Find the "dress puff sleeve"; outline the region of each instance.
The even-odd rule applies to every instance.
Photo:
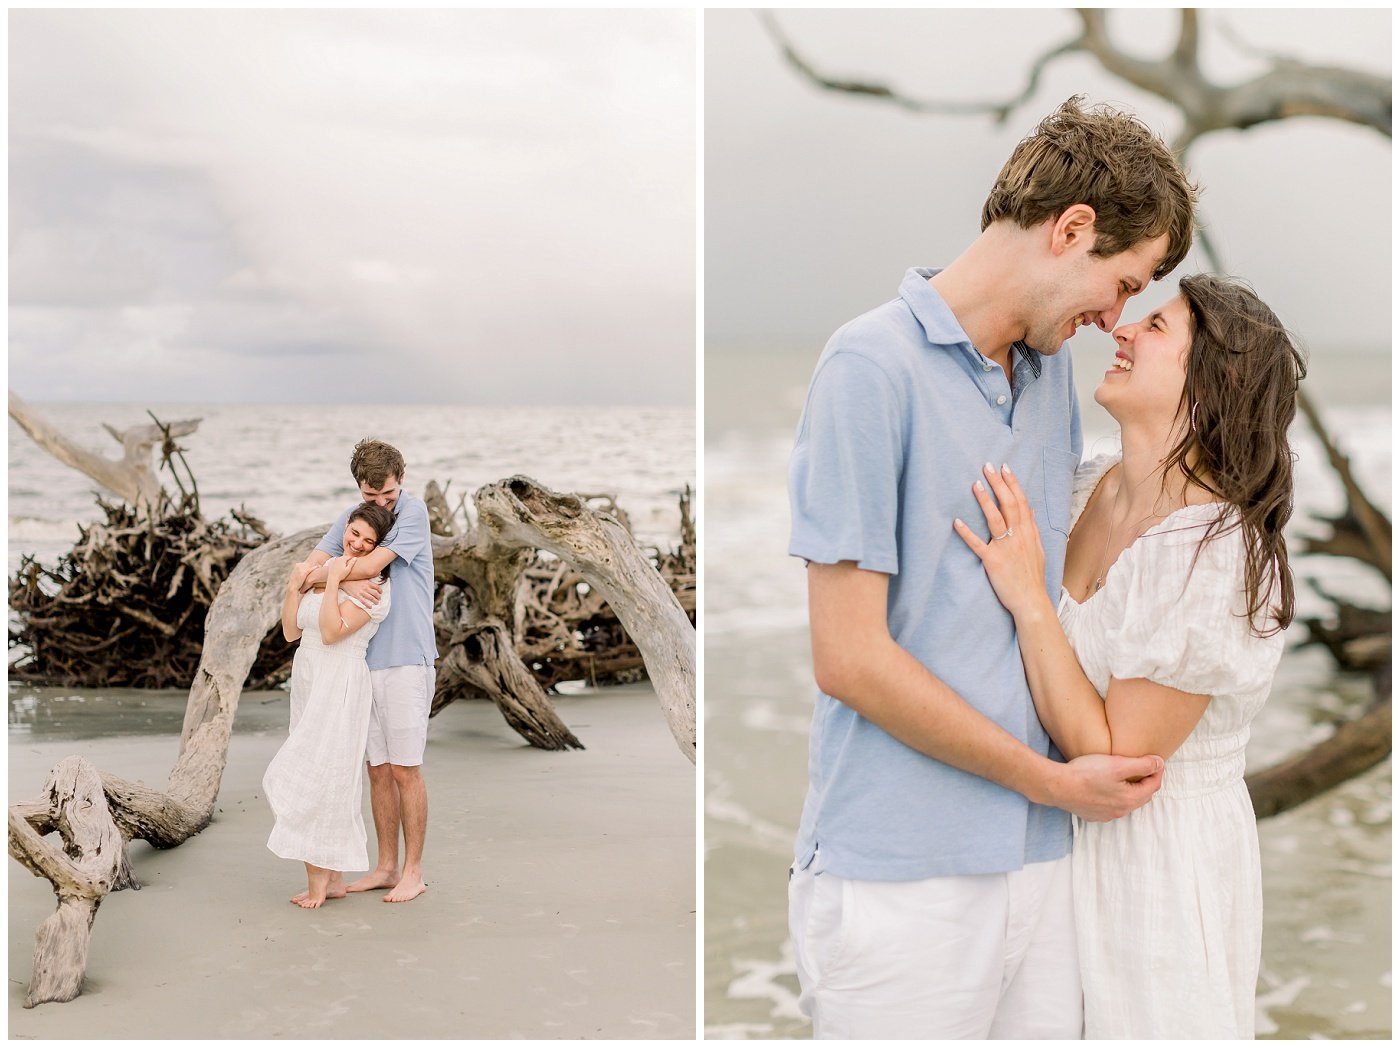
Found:
[[[391,589],[390,580],[382,580],[381,589],[381,597],[379,603],[372,608],[368,607],[359,600],[346,594],[342,594],[342,599],[352,603],[369,613],[370,621],[376,623],[382,623],[389,612],[391,603]]]
[[[1119,679],[1146,679],[1188,693],[1214,696],[1251,694],[1269,689],[1285,641],[1281,631],[1263,639],[1253,632],[1246,617],[1244,539],[1239,529],[1227,530],[1201,545],[1208,525],[1219,509],[1214,505],[1187,508],[1140,538],[1119,559],[1129,578],[1114,581],[1124,587],[1121,614],[1106,635],[1110,675]]]

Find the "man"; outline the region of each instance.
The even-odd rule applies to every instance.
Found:
[[[388,888],[384,902],[410,902],[426,889],[421,862],[426,834],[427,792],[421,773],[431,701],[434,693],[436,648],[433,619],[435,585],[428,511],[423,500],[401,489],[406,463],[397,449],[381,441],[366,439],[355,445],[350,468],[364,500],[387,508],[395,515],[395,525],[376,549],[358,559],[349,576],[352,581],[340,587],[371,605],[379,600],[380,589],[373,581],[392,561],[392,601],[389,613],[369,643],[367,651],[373,698],[366,752],[378,849],[377,868],[347,886],[336,873],[326,896]],[[352,506],[332,526],[310,557],[319,565],[342,554],[342,537]],[[320,566],[308,577],[307,586],[325,585],[325,568]],[[401,871],[398,864],[400,826],[403,832],[404,862]]]
[[[945,270],[909,270],[897,299],[845,325],[829,341],[812,381],[789,470],[793,523],[790,553],[807,560],[813,660],[819,691],[812,729],[809,784],[790,882],[790,919],[805,1010],[818,1037],[1080,1037],[1082,1018],[1069,882],[1070,812],[1095,821],[1116,818],[1146,802],[1160,785],[1161,759],[1091,756],[1064,764],[1035,716],[1009,615],[1001,608],[976,558],[952,529],[953,519],[982,520],[971,489],[986,463],[1007,464],[1033,502],[1046,550],[1046,588],[1058,595],[1069,523],[1071,482],[1082,446],[1069,356],[1056,353],[1081,324],[1112,329],[1127,298],[1176,267],[1190,247],[1195,192],[1168,149],[1137,119],[1108,109],[1084,110],[1073,97],[1017,147],[984,204],[981,236]]]

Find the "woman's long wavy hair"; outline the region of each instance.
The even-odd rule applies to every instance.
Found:
[[[1164,476],[1173,467],[1229,505],[1207,530],[1206,540],[1236,527],[1242,529],[1246,556],[1246,594],[1250,626],[1258,636],[1268,636],[1288,626],[1294,616],[1294,588],[1283,531],[1293,512],[1293,456],[1286,434],[1294,415],[1299,384],[1306,373],[1306,361],[1273,311],[1244,282],[1210,275],[1192,275],[1178,283],[1193,321],[1181,410],[1186,423],[1182,438],[1170,451],[1163,465]],[[1262,628],[1263,613],[1276,592],[1278,604],[1266,610],[1275,625]]]

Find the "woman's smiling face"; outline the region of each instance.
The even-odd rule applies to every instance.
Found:
[[[1191,314],[1185,298],[1178,296],[1136,323],[1121,325],[1112,332],[1117,348],[1113,367],[1109,368],[1095,394],[1095,400],[1121,423],[1125,414],[1130,413],[1136,418],[1151,415],[1170,425],[1178,416],[1186,380],[1186,364],[1192,336]]]
[[[374,529],[369,524],[362,520],[353,520],[347,525],[343,538],[343,545],[346,553],[356,556],[362,556],[371,551],[377,546],[379,538]]]

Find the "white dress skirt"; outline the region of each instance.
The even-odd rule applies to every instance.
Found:
[[[384,581],[381,601],[370,613],[370,623],[332,645],[322,643],[318,622],[323,594],[313,591],[303,596],[296,619],[303,632],[292,666],[290,733],[264,774],[263,787],[276,819],[267,845],[277,856],[339,871],[368,869],[366,833],[362,815],[363,768],[372,697],[365,647],[390,609],[390,583]],[[341,593],[341,603],[352,599]]]
[[[1119,557],[1099,590],[1079,605],[1063,591],[1058,616],[1085,673],[1102,696],[1111,677],[1148,679],[1185,692],[1213,696],[1201,720],[1165,766],[1162,788],[1147,805],[1107,824],[1076,821],[1072,867],[1084,1001],[1086,1039],[1252,1038],[1262,927],[1260,858],[1254,813],[1243,779],[1250,722],[1266,702],[1285,641],[1280,633],[1264,640],[1252,634],[1244,617],[1244,547],[1239,530],[1199,544],[1219,504],[1183,508],[1147,532]],[[1081,466],[1075,482],[1075,519],[1101,477],[1116,459],[1100,458]]]

